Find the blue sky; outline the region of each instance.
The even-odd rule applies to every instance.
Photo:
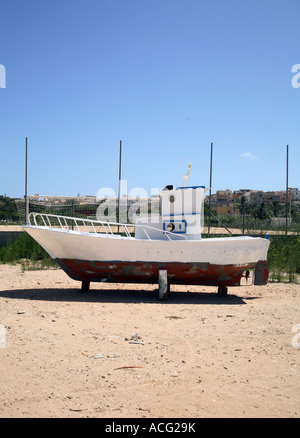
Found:
[[[193,167],[188,185],[209,185],[210,143],[214,144],[212,190],[246,188],[268,190],[285,190],[286,147],[289,143],[289,187],[299,187],[300,139],[300,88],[292,88],[292,66],[300,63],[300,0],[1,0],[0,11],[0,62],[5,68],[7,88],[0,88],[0,194],[22,197],[24,193],[25,136],[29,141],[28,188],[29,194],[78,195],[95,195],[100,188],[107,187],[118,190],[119,141],[123,144],[122,177],[128,181],[128,191],[135,187],[142,187],[150,194],[152,188],[161,188],[168,184],[182,185],[182,177],[191,162]]]

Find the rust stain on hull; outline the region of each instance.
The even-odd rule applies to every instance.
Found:
[[[118,261],[104,262],[69,259],[56,259],[57,262],[68,275],[75,280],[101,282],[106,281],[110,282],[131,283],[157,283],[159,270],[163,269],[167,270],[169,283],[178,284],[182,284],[215,286],[239,286],[241,278],[246,270],[258,267],[260,272],[254,284],[266,284],[268,277],[268,271],[266,262],[252,263],[242,265],[216,265],[208,263],[186,263],[172,262],[168,263],[148,262],[124,262]]]

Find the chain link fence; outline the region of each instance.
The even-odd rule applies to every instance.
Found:
[[[99,199],[95,197],[72,197],[40,196],[37,195],[33,196],[28,196],[27,207],[28,214],[32,212],[39,213],[45,213],[63,216],[99,220],[110,222],[117,222],[128,224],[133,222],[132,218],[147,214],[158,215],[160,211],[160,204],[158,196],[149,198],[130,198],[128,197],[120,199],[120,210],[118,207],[118,199],[114,198],[107,198]],[[203,235],[212,234],[228,235],[233,234],[262,235],[267,233],[275,235],[290,234],[300,235],[300,214],[294,215],[292,219],[283,217],[275,218],[259,219],[255,218],[248,214],[244,215],[240,214],[224,216],[211,214],[209,218],[208,207],[209,206],[205,205],[205,211]],[[18,199],[13,201],[1,196],[0,202],[1,206],[0,217],[0,224],[3,225],[13,224],[24,225],[26,212],[25,203],[25,199]]]
[[[46,196],[27,196],[27,209],[28,215],[32,212],[58,215],[63,216],[105,221],[110,222],[118,222],[128,224],[132,223],[132,217],[149,214],[159,214],[159,197],[147,198],[120,198],[120,205],[117,198],[104,198],[99,200],[95,197],[77,197],[77,198]],[[17,210],[20,224],[25,224],[26,220],[26,210],[25,199],[16,200]]]

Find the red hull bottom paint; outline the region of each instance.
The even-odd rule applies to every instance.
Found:
[[[118,261],[104,262],[68,259],[55,259],[62,268],[71,278],[81,281],[132,283],[157,283],[159,270],[167,270],[169,283],[178,284],[203,285],[210,286],[239,286],[242,277],[245,271],[250,269],[255,268],[255,279],[254,284],[266,284],[268,279],[268,273],[267,262],[263,261],[241,265],[215,265],[208,263],[186,263],[172,262],[168,263],[154,262],[124,262]]]

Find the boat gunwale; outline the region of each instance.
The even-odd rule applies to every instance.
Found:
[[[165,242],[178,242],[180,239],[141,239],[130,236],[123,236],[119,234],[113,234],[97,232],[90,232],[67,229],[55,227],[42,226],[38,225],[30,225],[26,224],[24,227],[25,231],[28,227],[29,228],[48,231],[75,235],[88,237],[103,238],[115,239],[119,240],[142,241]],[[216,237],[209,237],[198,239],[188,239],[180,240],[181,243],[186,242],[186,243],[201,242],[213,242],[232,241],[257,240],[257,239],[268,240],[258,236],[256,237],[244,235],[240,236]]]

